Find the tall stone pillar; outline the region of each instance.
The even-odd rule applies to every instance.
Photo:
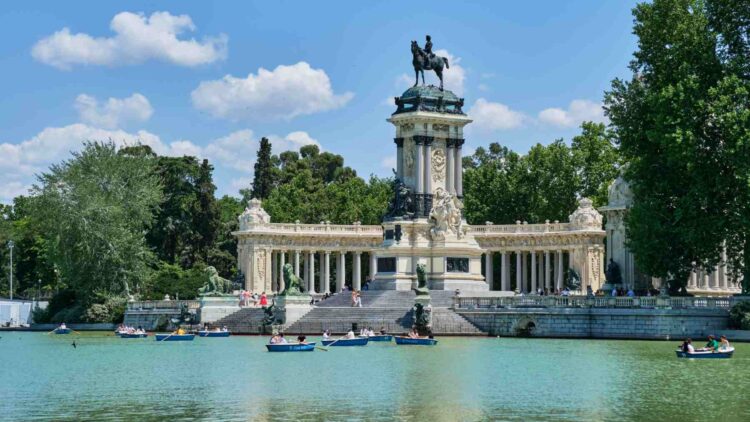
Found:
[[[354,290],[361,290],[361,251],[355,251],[354,253],[353,270],[354,274],[353,275],[353,281],[352,285]]]
[[[432,156],[432,143],[433,139],[427,136],[424,141],[424,155],[425,153],[424,162],[425,163],[424,170],[424,192],[427,196],[432,194],[432,164],[431,160]],[[432,207],[426,204],[426,208],[430,208]]]
[[[417,194],[424,194],[424,158],[423,143],[421,137],[415,136],[414,139],[416,146],[416,178],[417,184],[416,186]]]
[[[490,290],[492,290],[493,284],[493,250],[488,250],[485,254],[485,280],[488,285]]]
[[[562,289],[564,281],[563,270],[563,250],[557,250],[556,255],[556,268],[557,266],[556,275],[556,284],[558,289]]]
[[[729,287],[728,283],[727,268],[727,259],[726,248],[722,252],[722,260],[719,267],[720,271],[719,281],[721,290],[727,291]]]
[[[312,294],[316,293],[315,278],[315,251],[310,251],[308,255],[308,267],[309,271],[308,276],[308,291]]]
[[[500,258],[502,267],[502,270],[500,274],[500,289],[506,292],[510,290],[510,280],[508,279],[510,276],[510,265],[507,265],[511,262],[508,256],[508,252],[503,251]]]
[[[522,292],[528,293],[529,289],[528,270],[527,258],[528,254],[525,250],[522,253]]]
[[[454,171],[456,195],[459,197],[463,197],[462,182],[462,146],[465,141],[462,139],[455,139],[455,148]]]
[[[694,267],[690,274],[690,277],[688,283],[688,287],[691,288],[695,289],[697,286],[697,271],[695,267]]]
[[[519,251],[516,251],[516,291],[522,292],[522,253],[519,249]]]
[[[530,265],[531,275],[531,293],[536,294],[538,289],[537,282],[537,261],[536,257],[537,253],[536,251],[531,251],[531,261]]]
[[[373,251],[369,251],[369,263],[370,261],[369,270],[369,278],[371,283],[373,283],[374,282],[377,270],[377,262],[376,257]]]
[[[455,156],[453,139],[447,137],[446,142],[446,189],[450,194],[455,194],[455,188],[454,177],[455,167],[454,160]]]
[[[702,286],[704,290],[710,288],[710,278],[709,271],[706,269],[704,269],[703,272],[703,282]]]
[[[550,272],[551,266],[551,258],[549,250],[545,250],[547,251],[544,251],[545,256],[544,269],[545,287],[548,288],[552,289],[551,276]]]
[[[283,292],[285,288],[284,271],[283,271],[285,264],[286,253],[287,251],[282,250],[279,256],[279,278],[278,283],[279,289],[279,293]]]
[[[397,164],[396,173],[398,178],[403,181],[404,170],[403,149],[404,138],[398,137],[400,138],[394,138],[394,142],[396,143],[397,147]]]
[[[330,251],[326,250],[325,252],[324,250],[323,270],[322,285],[323,283],[322,289],[324,293],[330,293]]]
[[[549,286],[544,286],[544,259],[543,252],[539,251],[534,253],[537,255],[537,279],[539,287],[544,289]]]
[[[310,290],[309,283],[310,278],[309,275],[309,252],[305,252],[302,257],[303,264],[302,275],[301,279],[302,277],[303,284],[308,291]]]
[[[345,251],[341,251],[339,254],[339,259],[338,274],[339,282],[337,285],[337,292],[341,292],[346,284],[346,266]]]
[[[294,273],[297,278],[301,277],[300,276],[300,250],[295,250],[294,253]]]
[[[278,280],[277,275],[277,258],[278,252],[271,249],[271,292],[277,291],[277,284]]]

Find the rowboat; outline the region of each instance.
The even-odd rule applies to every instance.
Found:
[[[735,348],[731,347],[715,352],[710,350],[706,351],[697,350],[693,352],[685,352],[680,349],[675,351],[678,358],[687,358],[710,359],[724,359],[731,358]]]
[[[314,351],[315,345],[317,343],[308,343],[304,344],[296,343],[288,343],[286,344],[267,344],[266,347],[269,352],[293,352]]]
[[[367,336],[368,340],[371,342],[391,342],[394,336],[390,335],[374,335],[372,336]],[[360,336],[364,338],[366,336]]]
[[[325,346],[330,346],[334,347],[341,346],[363,346],[367,345],[369,338],[367,337],[361,337],[359,338],[348,339],[330,340],[323,340],[322,343]]]
[[[155,337],[156,341],[192,341],[196,335],[192,334],[169,334],[163,333],[165,334],[156,334]]]
[[[228,331],[198,331],[198,335],[201,337],[228,337],[232,334]]]
[[[59,328],[59,327],[54,330],[55,335],[56,334],[70,334],[72,330],[69,328]]]
[[[149,335],[146,333],[132,333],[121,332],[116,334],[121,338],[128,338],[126,339],[135,338],[145,338]]]
[[[395,336],[395,341],[397,345],[435,345],[439,342],[437,340],[428,338],[414,338],[399,336]]]

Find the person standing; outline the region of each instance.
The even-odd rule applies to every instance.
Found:
[[[267,306],[268,304],[267,300],[267,296],[265,292],[262,292],[261,296],[260,297],[260,306]]]

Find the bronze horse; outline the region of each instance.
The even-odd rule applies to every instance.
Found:
[[[412,63],[415,71],[416,80],[414,86],[418,85],[420,72],[421,72],[423,85],[425,84],[424,77],[424,70],[434,70],[440,81],[440,90],[443,91],[443,69],[449,69],[449,63],[447,58],[434,55],[430,57],[421,49],[416,41],[411,41],[411,50],[413,57]]]

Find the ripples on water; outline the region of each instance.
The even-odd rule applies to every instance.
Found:
[[[362,348],[333,348],[327,352],[272,354],[264,351],[265,338],[237,337],[161,343],[148,339],[120,339],[104,333],[64,336],[35,333],[3,333],[0,343],[0,420],[274,420],[451,421],[455,420],[626,421],[750,420],[750,345],[739,344],[733,359],[703,361],[676,359],[673,352],[678,342],[468,338],[441,338],[438,347],[398,347],[393,344],[371,344]],[[69,345],[75,337],[79,348]]]

